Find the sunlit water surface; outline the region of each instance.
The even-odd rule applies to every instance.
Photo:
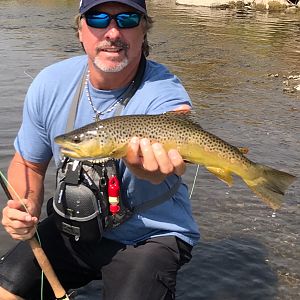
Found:
[[[151,58],[165,64],[180,77],[192,97],[196,114],[203,127],[235,145],[248,147],[250,159],[300,176],[300,154],[300,92],[295,89],[300,83],[296,76],[300,74],[300,14],[265,14],[248,11],[231,11],[192,7],[176,6],[173,1],[154,1],[148,1],[149,11],[156,21],[149,37],[152,47]],[[300,262],[299,228],[300,185],[298,179],[289,189],[283,207],[275,214],[246,188],[240,179],[236,178],[234,187],[230,188],[200,167],[192,198],[193,211],[202,233],[202,242],[194,248],[192,261],[181,270],[178,278],[177,299],[192,300],[237,300],[300,299]],[[13,153],[13,140],[20,124],[22,107],[25,93],[33,77],[44,67],[52,63],[81,53],[81,49],[72,29],[73,17],[77,12],[77,1],[57,0],[22,1],[7,0],[1,1],[0,20],[0,66],[0,105],[1,109],[0,128],[0,170],[5,171]],[[55,170],[52,165],[48,173],[46,183],[46,198],[52,196]],[[0,229],[0,253],[6,251],[14,242]],[[76,299],[92,299],[98,288],[81,290]],[[189,166],[185,178],[191,188],[196,170],[196,166]],[[5,197],[1,191],[1,209],[5,204]],[[296,77],[287,81],[288,76]]]

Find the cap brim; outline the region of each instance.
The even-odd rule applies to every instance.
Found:
[[[100,4],[106,3],[109,2],[116,2],[121,3],[134,8],[141,12],[145,14],[147,14],[147,12],[145,8],[134,2],[130,2],[130,4],[129,5],[128,0],[99,0],[98,2],[85,6],[87,7],[80,8],[79,13],[82,14],[83,14],[92,8]]]

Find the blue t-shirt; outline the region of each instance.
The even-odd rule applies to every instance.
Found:
[[[77,88],[87,63],[87,56],[84,55],[65,60],[50,66],[41,71],[31,84],[26,96],[24,107],[22,124],[14,143],[16,149],[26,160],[37,163],[47,161],[54,157],[57,165],[60,159],[58,146],[54,142],[54,138],[65,132],[70,108]],[[193,218],[186,184],[182,183],[175,195],[169,200],[142,213],[135,214],[132,218],[116,228],[105,232],[104,237],[128,244],[132,244],[150,237],[165,235],[175,235],[190,244],[195,245],[199,239],[198,227]],[[183,104],[191,104],[190,98],[177,77],[170,73],[166,67],[153,61],[147,60],[145,72],[141,85],[124,109],[121,114],[158,114],[173,110]],[[177,180],[176,175],[169,176],[165,181],[158,185],[137,178],[131,174],[120,160],[120,167],[122,179],[122,199],[132,207],[148,201],[170,189]],[[89,90],[94,106],[100,111],[109,110],[126,89],[108,90],[98,90],[89,84]],[[95,114],[84,91],[79,103],[74,129],[92,122]],[[102,118],[113,117],[114,110],[104,114]]]

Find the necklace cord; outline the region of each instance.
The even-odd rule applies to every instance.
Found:
[[[90,73],[89,69],[86,73],[84,82],[86,95],[89,102],[96,116],[95,115],[96,121],[101,116],[114,110],[118,105],[124,108],[135,93],[139,87],[141,83],[145,71],[146,63],[146,59],[144,55],[142,55],[140,61],[138,70],[134,78],[129,85],[125,90],[118,98],[115,103],[105,110],[103,111],[97,110],[92,100],[89,89],[89,81]],[[120,110],[117,110],[116,116],[120,113]]]
[[[88,70],[85,81],[85,90],[87,98],[95,114],[95,116],[96,120],[100,119],[100,116],[110,112],[115,109],[115,108],[119,103],[123,101],[123,99],[122,95],[123,95],[133,86],[134,82],[133,80],[128,87],[125,90],[112,105],[105,110],[101,111],[96,108],[92,100],[91,93],[90,95],[89,83],[90,71]]]

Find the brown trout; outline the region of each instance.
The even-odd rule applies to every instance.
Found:
[[[55,138],[55,142],[61,146],[61,152],[65,155],[80,160],[106,158],[106,157],[117,158],[121,158],[126,155],[128,143],[133,136],[141,138],[147,138],[152,142],[158,142],[162,144],[166,150],[173,149],[177,149],[185,161],[196,164],[203,165],[206,169],[231,186],[233,182],[232,177],[232,173],[240,176],[252,191],[260,197],[267,204],[274,209],[278,209],[282,202],[284,194],[289,185],[294,181],[296,177],[287,173],[253,162],[244,156],[245,151],[244,148],[238,148],[229,144],[218,137],[202,129],[202,127],[188,115],[176,112],[168,112],[168,113],[157,115],[131,115],[114,117],[92,123],[68,133],[59,136]]]

